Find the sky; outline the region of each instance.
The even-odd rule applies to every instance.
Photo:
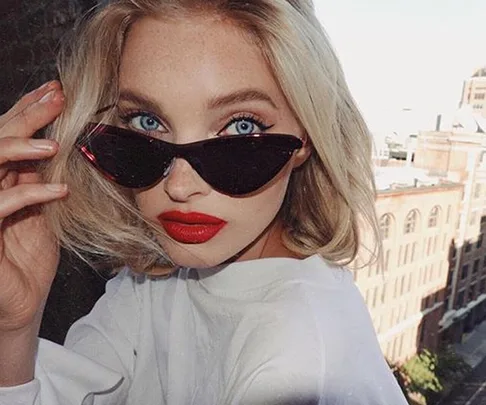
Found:
[[[486,65],[486,0],[314,0],[318,17],[325,28],[341,61],[350,88],[370,128],[375,135],[398,131],[405,126],[416,126],[423,130],[432,129],[438,113],[450,114],[458,107],[464,79],[470,77],[476,68]]]

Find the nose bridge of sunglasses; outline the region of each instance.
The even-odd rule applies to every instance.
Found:
[[[198,143],[192,143],[188,144],[177,144],[173,145],[173,158],[170,166],[167,171],[167,176],[174,165],[177,159],[181,159],[187,162],[196,173],[202,178],[204,174],[203,164],[201,160],[201,156],[202,149]]]

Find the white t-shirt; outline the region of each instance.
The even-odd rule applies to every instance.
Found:
[[[123,405],[406,405],[406,401],[381,352],[366,306],[348,270],[330,265],[316,255],[306,259],[272,258],[234,263],[222,268],[204,270],[182,269],[174,276],[164,280],[135,275],[126,269],[107,283],[106,293],[97,303],[89,315],[76,322],[70,330],[64,347],[40,339],[36,365],[35,380],[22,386],[0,389],[0,405]]]

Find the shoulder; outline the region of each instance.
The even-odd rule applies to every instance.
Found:
[[[368,310],[360,292],[354,282],[352,274],[347,268],[333,265],[315,255],[302,261],[297,269],[300,273],[293,282],[287,282],[283,294],[287,299],[287,310],[289,329],[304,328],[306,333],[301,333],[299,355],[308,361],[311,353],[318,357],[314,361],[320,360],[323,379],[322,391],[327,399],[348,398],[350,404],[375,404],[402,403],[402,395],[382,353]]]

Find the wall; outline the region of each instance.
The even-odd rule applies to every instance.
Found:
[[[4,111],[23,93],[34,88],[43,82],[56,77],[55,62],[55,56],[59,41],[61,40],[73,25],[74,20],[83,12],[95,4],[95,0],[0,0],[0,52],[1,57],[0,84],[0,111]]]
[[[48,80],[56,78],[55,57],[59,42],[73,26],[75,19],[96,3],[92,0],[0,0],[0,113],[5,112],[21,95]],[[67,329],[72,322],[87,312],[104,289],[104,279],[82,264],[75,261],[64,253],[60,267],[47,304],[41,335],[57,342],[62,342]]]

